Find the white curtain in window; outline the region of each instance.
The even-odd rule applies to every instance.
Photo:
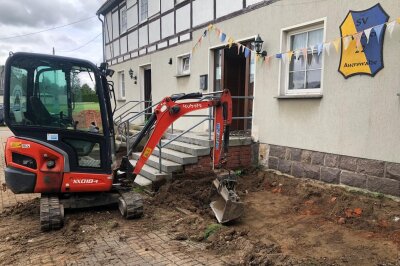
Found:
[[[290,38],[292,39],[291,42],[292,45],[291,50],[296,50],[301,49],[305,47],[307,47],[307,33],[304,33],[300,34],[294,35]]]
[[[323,42],[323,30],[321,29],[317,29],[319,30],[310,31],[309,34],[309,41],[308,45],[309,47],[313,47]]]

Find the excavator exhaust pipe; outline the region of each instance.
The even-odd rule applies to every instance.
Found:
[[[220,196],[218,200],[211,202],[210,206],[212,209],[219,223],[223,224],[237,219],[243,215],[244,211],[244,203],[240,201],[239,197],[234,190],[234,185],[236,181],[231,179],[231,177],[225,178],[227,177],[217,177],[213,182],[213,184],[217,190],[217,191]]]

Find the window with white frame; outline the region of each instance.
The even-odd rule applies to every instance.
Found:
[[[120,27],[120,32],[121,34],[126,32],[127,30],[127,9],[125,5],[120,11],[120,25],[121,29]]]
[[[142,22],[146,20],[147,20],[148,16],[148,0],[140,0],[139,4],[140,16],[140,22]]]
[[[190,54],[185,54],[187,55],[178,56],[177,59],[177,69],[178,75],[189,75],[190,73]]]
[[[118,86],[119,84],[119,100],[125,100],[125,78],[124,71],[120,71],[119,73],[118,71],[118,77],[119,81]]]
[[[324,41],[324,25],[320,23],[320,24],[307,27],[303,27],[300,29],[286,31],[287,40],[286,46],[288,51],[293,51],[293,55],[289,63],[285,67],[285,89],[283,90],[285,95],[302,94],[322,94],[322,88],[323,56],[323,49],[321,50],[322,45]]]

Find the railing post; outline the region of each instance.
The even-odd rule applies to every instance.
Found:
[[[130,125],[129,120],[127,120],[126,125],[126,134],[125,139],[126,137],[126,142],[127,156],[129,156],[129,151],[130,147],[129,140],[129,131]]]
[[[171,126],[171,132],[173,135],[174,131],[174,123],[172,123]]]
[[[161,143],[161,139],[160,139],[158,147],[159,149],[159,173],[162,173],[162,168],[161,170],[162,166],[162,150]]]
[[[208,124],[208,130],[209,140],[211,140],[211,133],[212,121],[211,116],[212,118],[212,109],[214,108],[209,108],[209,115],[208,119],[209,117]]]

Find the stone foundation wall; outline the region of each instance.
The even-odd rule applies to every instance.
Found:
[[[252,151],[253,145],[245,145],[243,146],[234,146],[229,148],[227,159],[226,168],[234,170],[237,169],[251,167],[253,160]],[[196,164],[190,165],[186,165],[184,171],[186,173],[191,173],[208,172],[212,171],[212,160],[210,156],[201,156]]]
[[[268,163],[268,168],[278,170],[283,173],[289,174],[301,178],[310,178],[334,184],[342,184],[365,189],[372,191],[396,196],[400,196],[400,164],[382,161],[359,158],[300,149],[274,145],[268,145],[269,147],[260,149],[268,152],[269,148]],[[262,154],[259,159],[263,159]]]

